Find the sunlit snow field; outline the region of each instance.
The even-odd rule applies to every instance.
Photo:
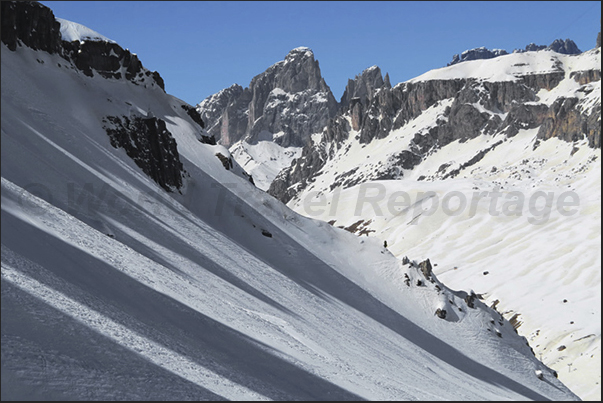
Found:
[[[360,238],[320,221],[303,218],[252,185],[236,171],[227,171],[214,154],[227,150],[198,142],[198,129],[180,106],[183,102],[154,88],[98,77],[88,78],[57,56],[20,47],[15,53],[2,46],[2,399],[175,399],[492,400],[577,399],[547,368],[538,361],[508,323],[478,301],[475,308],[468,308],[463,293],[454,293],[436,280],[417,287],[420,271],[396,258],[376,239]],[[176,140],[187,175],[181,193],[168,194],[144,174],[122,150],[113,148],[101,124],[103,115],[144,114],[149,110],[164,121]],[[445,321],[433,313],[444,306],[451,312]],[[428,254],[434,262],[442,262],[435,249]],[[410,259],[422,258],[419,244]],[[405,275],[410,276],[413,286],[405,285]]]

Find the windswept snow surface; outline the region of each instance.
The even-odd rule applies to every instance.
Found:
[[[115,43],[114,41],[83,25],[60,18],[55,19],[61,24],[60,30],[62,39],[69,42],[74,41],[104,41],[108,42]]]
[[[436,280],[417,287],[419,271],[395,258],[376,239],[360,238],[322,222],[302,217],[221,165],[212,147],[198,142],[196,126],[180,106],[183,102],[158,90],[123,81],[84,76],[56,56],[23,48],[11,53],[2,45],[2,305],[2,399],[93,399],[180,400],[184,399],[323,400],[569,400],[577,398],[530,352],[528,346],[499,315],[479,302],[471,309],[464,301],[465,293],[451,291]],[[168,194],[141,172],[123,150],[112,148],[101,123],[102,116],[150,111],[168,123],[188,175],[181,193]],[[446,320],[434,316],[436,308],[449,310]],[[404,284],[405,274],[413,285]]]

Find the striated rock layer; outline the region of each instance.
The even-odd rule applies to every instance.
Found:
[[[331,187],[355,185],[358,181],[399,178],[401,169],[412,169],[428,155],[454,141],[465,141],[483,135],[503,134],[511,138],[523,129],[538,128],[538,139],[558,138],[572,143],[585,138],[591,148],[600,148],[600,102],[588,108],[581,104],[578,95],[593,92],[592,83],[600,82],[600,69],[592,68],[585,70],[567,71],[556,61],[548,72],[534,74],[528,71],[513,75],[513,80],[488,81],[478,77],[464,77],[445,79],[418,79],[399,84],[392,88],[384,84],[379,69],[372,68],[350,82],[342,99],[342,108],[339,115],[329,120],[319,144],[310,144],[303,149],[301,158],[294,161],[290,167],[280,172],[270,187],[269,193],[284,202],[288,202],[311,183],[318,172],[338,153],[345,153],[341,145],[354,133],[359,144],[368,144],[377,139],[383,139],[418,117],[428,109],[446,102],[443,114],[426,130],[417,131],[406,150],[392,157],[396,163],[385,166],[370,177],[356,180],[341,178],[333,183]],[[565,79],[574,80],[581,88],[573,95],[562,96],[549,103],[541,102],[540,96],[553,90]]]

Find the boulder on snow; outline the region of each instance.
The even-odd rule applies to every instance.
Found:
[[[215,155],[222,163],[225,169],[228,170],[232,169],[234,165],[233,166],[232,158],[229,158],[220,153],[216,153]]]
[[[426,279],[432,282],[434,281],[432,278],[432,266],[429,259],[427,259],[419,264],[419,267],[422,273]]]

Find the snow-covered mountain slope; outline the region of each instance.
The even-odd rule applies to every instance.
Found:
[[[497,308],[508,319],[520,322],[519,333],[527,337],[537,356],[558,372],[561,379],[583,398],[596,401],[600,393],[601,210],[601,179],[600,150],[593,152],[585,146],[571,156],[573,145],[556,139],[548,140],[533,153],[534,133],[525,132],[504,143],[471,168],[471,174],[449,179],[429,181],[411,179],[366,182],[344,190],[336,190],[291,206],[297,211],[351,230],[387,241],[389,250],[396,256],[430,257],[437,266],[433,269],[440,279],[454,288],[469,287],[483,295],[488,306],[498,301]],[[461,155],[484,140],[475,139],[466,144],[452,144],[432,157],[448,158],[454,152]],[[531,201],[543,203],[552,200],[551,212],[543,206],[530,206]],[[558,203],[568,203],[567,207],[559,210]],[[434,161],[433,171],[440,165]]]
[[[362,239],[322,222],[302,217],[251,184],[244,174],[235,175],[225,149],[209,144],[184,103],[156,86],[144,86],[130,80],[85,74],[60,55],[17,45],[13,51],[1,44],[2,81],[2,335],[2,399],[201,399],[440,400],[568,400],[577,398],[530,351],[525,339],[517,336],[509,322],[467,292],[449,290],[430,271],[430,262],[399,261],[375,239]],[[181,175],[182,183],[170,187],[154,170],[144,171],[156,160],[169,161],[170,172]],[[147,137],[153,153],[145,154],[141,137]]]
[[[527,336],[538,357],[559,372],[561,379],[583,398],[600,399],[600,272],[601,268],[600,185],[600,111],[601,105],[600,48],[573,56],[546,51],[518,53],[487,60],[469,61],[429,72],[392,89],[408,94],[420,85],[433,90],[418,92],[424,99],[440,94],[431,104],[382,137],[377,136],[362,142],[360,119],[351,112],[341,118],[348,131],[338,143],[326,132],[313,146],[316,153],[310,165],[301,160],[278,176],[292,178],[278,195],[294,195],[288,205],[298,212],[386,241],[394,256],[430,257],[439,264],[433,270],[454,287],[469,287],[485,295],[488,305],[498,300],[497,308],[510,319],[519,313],[520,333]],[[540,206],[530,206],[531,201],[545,202],[550,196],[553,203],[550,217]],[[566,216],[557,204],[560,199],[575,214]],[[453,97],[447,97],[446,86],[452,86]],[[475,196],[500,189],[500,197],[491,192],[481,197]],[[472,111],[455,117],[453,111]],[[304,148],[303,155],[312,156],[313,151]],[[451,205],[447,212],[443,210],[444,200]],[[536,88],[530,97],[528,83]],[[457,203],[467,203],[457,212]],[[498,208],[491,207],[498,197]],[[434,199],[438,207],[430,210]],[[471,87],[472,95],[463,94]],[[521,198],[522,206],[513,203]]]
[[[229,149],[235,161],[242,166],[242,168],[252,176],[257,187],[265,191],[269,189],[270,185],[280,171],[291,165],[292,160],[301,156],[301,147],[284,147],[271,140],[260,140],[255,144],[250,144],[243,140],[241,140],[232,145]]]
[[[86,27],[80,24],[60,18],[55,18],[61,25],[60,29],[61,35],[62,40],[70,42],[73,41],[102,41],[115,43],[116,42],[102,35],[97,32]]]
[[[573,55],[583,53],[571,39],[555,39],[549,46],[543,45],[537,45],[533,43],[528,44],[524,49],[517,49],[513,50],[513,53],[519,53],[543,50],[550,50],[560,54]],[[446,65],[449,66],[467,61],[493,58],[509,54],[505,49],[488,49],[484,47],[478,47],[480,48],[469,49],[459,54],[453,55],[453,60]]]
[[[429,71],[424,74],[410,80],[408,82],[418,82],[432,80],[447,80],[465,78],[470,78],[485,81],[497,82],[504,81],[521,81],[525,75],[538,75],[565,72],[568,79],[572,73],[583,71],[600,70],[600,49],[598,48],[576,55],[568,55],[546,50],[509,54],[486,60],[471,60],[463,63]]]

